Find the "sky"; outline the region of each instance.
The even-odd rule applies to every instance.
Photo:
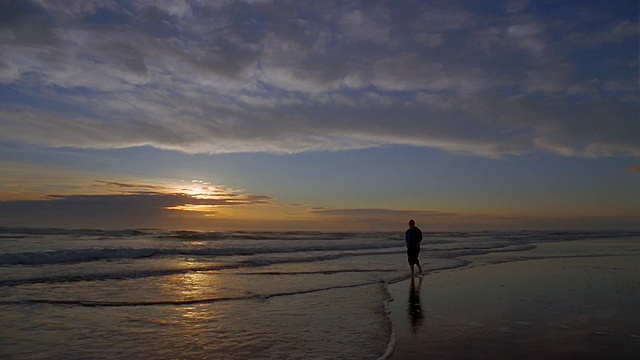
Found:
[[[461,1],[162,0],[0,1],[0,226],[87,228],[157,228],[211,230],[403,230],[411,217],[424,231],[640,229],[640,151],[639,34],[637,1],[567,1],[563,0]]]

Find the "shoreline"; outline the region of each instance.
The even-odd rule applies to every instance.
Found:
[[[564,258],[533,258],[526,261],[514,261],[460,268],[449,271],[434,272],[387,285],[393,300],[388,303],[389,315],[393,323],[394,350],[389,359],[398,360],[426,358],[473,359],[515,358],[526,359],[561,359],[572,358],[591,359],[612,357],[620,359],[635,358],[640,348],[640,313],[636,304],[640,303],[640,290],[636,284],[640,268],[640,253],[622,255]]]

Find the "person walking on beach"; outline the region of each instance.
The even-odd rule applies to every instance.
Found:
[[[417,265],[420,274],[422,274],[422,269],[418,258],[420,250],[420,244],[423,237],[422,232],[419,228],[415,226],[415,222],[412,218],[409,222],[409,228],[405,234],[405,238],[407,250],[408,262],[411,268],[411,273],[414,277],[414,265]]]

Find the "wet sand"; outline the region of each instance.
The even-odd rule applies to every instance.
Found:
[[[389,305],[396,335],[396,347],[391,360],[416,359],[637,359],[640,348],[640,253],[636,250],[624,250],[609,256],[601,254],[567,255],[528,260],[520,259],[494,265],[489,261],[477,266],[427,274],[422,277],[390,285],[390,291],[394,299]]]

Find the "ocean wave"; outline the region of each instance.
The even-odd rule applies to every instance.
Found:
[[[114,238],[138,236],[151,234],[158,230],[150,229],[135,229],[113,230],[89,229],[73,229],[51,228],[38,228],[16,227],[0,227],[0,236],[5,237],[17,237],[21,238],[28,237],[40,237],[45,236],[60,235],[72,237],[99,237]]]
[[[72,249],[36,252],[6,253],[0,254],[0,265],[41,265],[86,262],[102,260],[128,259],[137,259],[160,255],[210,256],[233,256],[237,255],[246,256],[262,254],[284,254],[302,252],[327,251],[351,251],[385,249],[403,246],[403,244],[392,243],[358,244],[342,243],[330,245],[319,244],[285,247],[280,246],[260,247],[233,247],[211,248],[98,248]]]
[[[640,231],[636,230],[597,230],[593,231],[585,230],[557,230],[553,231],[545,230],[520,230],[516,231],[480,231],[458,232],[426,232],[426,236],[441,239],[447,239],[479,241],[484,241],[488,240],[492,241],[523,242],[549,242],[568,241],[613,238],[618,238],[635,237],[640,236]]]
[[[31,277],[15,279],[0,280],[0,287],[26,285],[44,283],[60,283],[86,281],[121,280],[135,279],[151,277],[165,276],[195,272],[221,271],[222,270],[263,267],[272,265],[283,264],[308,263],[340,259],[348,257],[369,256],[374,256],[394,254],[399,254],[403,251],[390,251],[388,252],[343,252],[332,254],[305,256],[296,255],[292,257],[278,258],[270,258],[262,257],[254,259],[249,259],[229,264],[217,265],[203,265],[186,268],[172,268],[145,270],[119,270],[107,272],[85,273],[72,273],[63,275],[51,276]]]
[[[0,265],[44,265],[66,263],[72,263],[114,259],[126,259],[124,258],[136,259],[148,257],[158,254],[158,249],[141,249],[119,248],[105,248],[101,249],[76,249],[36,252],[8,253],[0,254]]]
[[[428,249],[429,252],[437,253],[440,258],[456,258],[464,256],[473,256],[489,254],[515,252],[522,252],[535,249],[538,246],[530,244],[515,245],[511,244],[499,244],[495,245],[490,245],[478,247],[462,247],[438,249]]]
[[[375,232],[334,232],[312,231],[206,231],[184,230],[167,230],[147,228],[123,229],[115,230],[93,229],[32,228],[24,227],[0,227],[0,238],[13,238],[59,236],[74,238],[88,237],[93,238],[113,238],[144,237],[160,239],[170,239],[190,241],[208,241],[242,239],[247,240],[303,240],[307,241],[324,240],[403,240],[404,230]],[[640,230],[614,230],[580,231],[565,230],[561,231],[527,230],[519,231],[492,231],[446,232],[424,231],[425,236],[434,243],[447,243],[459,241],[488,241],[527,242],[549,242],[607,238],[635,237],[640,236]]]
[[[318,241],[322,241],[331,240],[338,241],[342,240],[347,241],[358,239],[384,240],[391,239],[402,239],[402,234],[394,232],[332,232],[310,231],[262,231],[258,232],[252,231],[213,231],[209,232],[205,231],[167,231],[169,232],[155,234],[155,238],[166,239],[173,239],[189,241],[244,240],[280,240],[285,241],[289,240]]]
[[[404,246],[404,240],[395,238],[379,239],[377,235],[366,233],[359,235],[362,241],[335,242],[317,241],[309,241],[308,234],[305,243],[283,243],[265,242],[263,246],[253,243],[242,246],[243,242],[237,242],[238,246],[229,246],[212,245],[201,247],[160,247],[164,243],[158,243],[159,247],[139,248],[89,248],[25,252],[16,252],[0,253],[0,265],[44,265],[126,259],[138,259],[156,256],[247,256],[265,254],[285,254],[301,252],[328,251],[361,251],[397,248],[401,250]],[[424,252],[437,253],[439,257],[455,257],[499,252],[522,251],[535,249],[534,243],[626,237],[635,236],[634,232],[619,232],[527,232],[523,235],[516,233],[494,233],[489,240],[477,241],[466,238],[455,241],[443,239],[440,233],[432,238],[428,237],[423,247]],[[233,236],[265,240],[282,239],[281,233],[221,233],[190,233],[173,234],[183,239],[194,239],[202,237],[209,239],[233,239]],[[355,235],[350,233],[334,233],[330,235],[323,233],[315,233],[319,239],[327,240]],[[303,233],[292,233],[288,236],[297,237]]]

